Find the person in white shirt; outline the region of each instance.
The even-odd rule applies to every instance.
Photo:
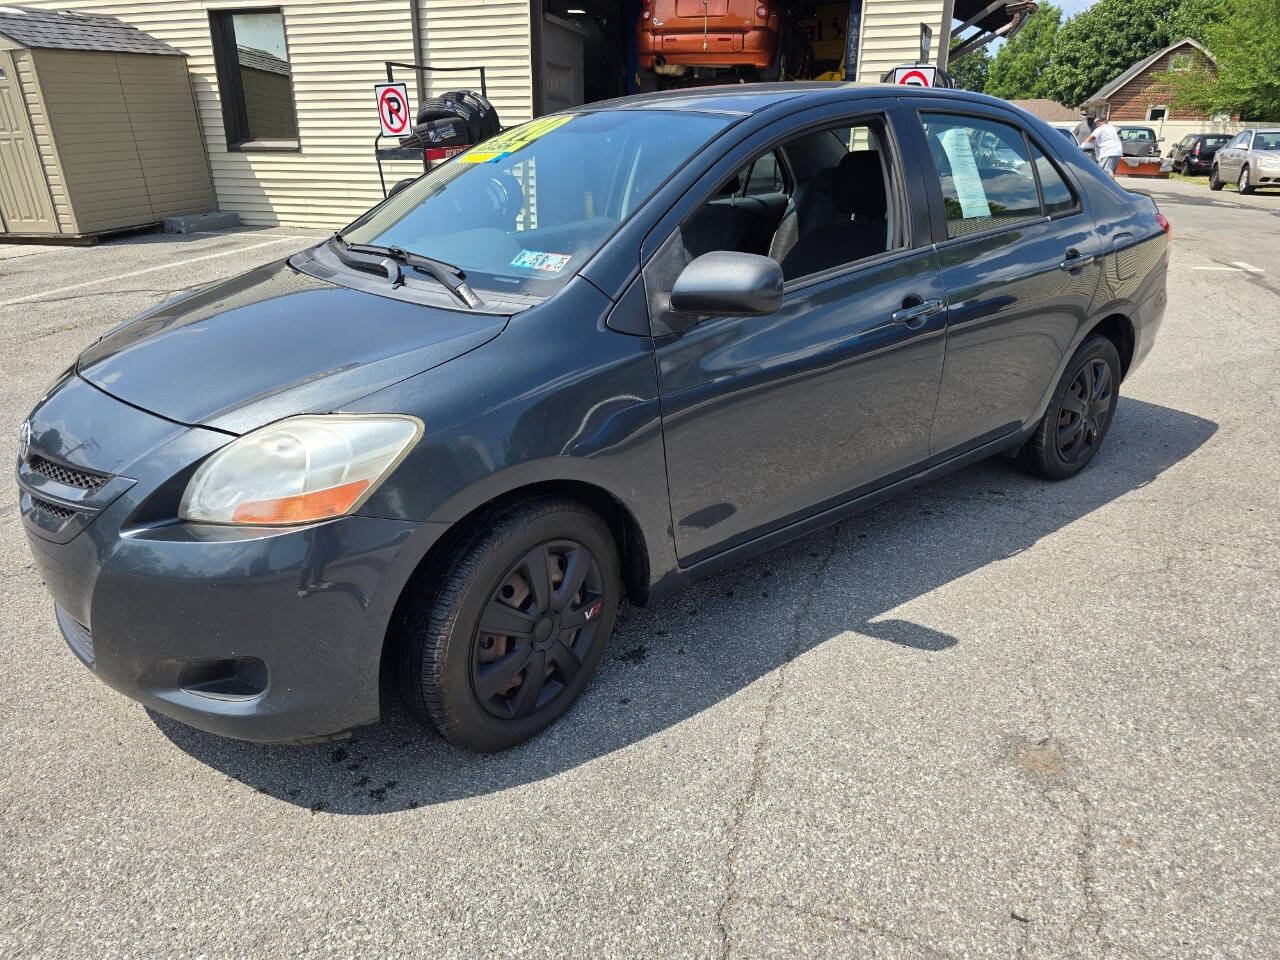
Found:
[[[1117,166],[1123,154],[1123,146],[1116,127],[1104,119],[1097,122],[1085,142],[1093,142],[1095,146],[1095,156],[1098,163],[1110,176],[1114,177]]]

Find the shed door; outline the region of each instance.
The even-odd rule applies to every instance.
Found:
[[[0,51],[0,215],[3,219],[3,232],[12,234],[33,233],[57,233],[58,229],[41,161],[35,143],[16,73],[13,57],[8,52]]]

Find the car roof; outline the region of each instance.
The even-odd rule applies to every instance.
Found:
[[[793,81],[766,83],[729,84],[645,93],[593,103],[586,106],[571,108],[573,112],[595,112],[605,110],[648,110],[734,113],[748,115],[778,104],[787,103],[795,109],[831,102],[890,96],[908,96],[925,98],[941,94],[975,102],[1011,106],[1007,102],[982,94],[947,88],[925,88],[875,83],[827,81]]]

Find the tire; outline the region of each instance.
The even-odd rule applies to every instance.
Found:
[[[539,733],[562,715],[578,697],[599,664],[613,628],[620,599],[619,561],[613,538],[601,517],[575,501],[557,498],[525,500],[491,517],[455,554],[434,582],[421,585],[401,626],[401,682],[406,701],[412,713],[433,725],[445,740],[478,752],[505,750]],[[572,596],[557,597],[565,578],[580,571],[579,586]],[[505,634],[485,632],[481,625],[503,626]],[[546,580],[535,579],[538,570],[548,571]]]
[[[1249,168],[1247,165],[1242,167],[1237,183],[1237,188],[1240,195],[1247,195],[1253,193],[1255,189],[1251,183]]]
[[[1111,341],[1097,334],[1086,338],[1070,360],[1037,429],[1022,450],[1021,460],[1028,469],[1045,479],[1060,480],[1071,477],[1086,467],[1103,443],[1115,412],[1121,375],[1119,356]]]
[[[399,140],[402,147],[442,147],[467,146],[473,142],[469,130],[461,118],[449,116],[425,121],[416,125],[410,135]]]
[[[1216,164],[1210,169],[1208,186],[1211,191],[1221,191],[1223,188],[1223,184],[1219,177],[1219,170]]]

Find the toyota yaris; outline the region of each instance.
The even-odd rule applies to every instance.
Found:
[[[1064,480],[1088,465],[1108,434],[1121,382],[1149,352],[1164,310],[1169,227],[1149,198],[1126,192],[1045,124],[993,98],[949,91],[794,83],[692,90],[620,100],[542,118],[504,133],[428,173],[326,241],[282,261],[166,302],[103,336],[54,383],[24,423],[17,471],[24,528],[70,650],[104,682],[158,711],[212,732],[259,741],[313,741],[378,720],[380,676],[395,679],[413,710],[453,743],[498,751],[539,732],[573,704],[602,658],[622,597],[641,604],[698,576],[981,458],[1008,451],[1044,478]]]

